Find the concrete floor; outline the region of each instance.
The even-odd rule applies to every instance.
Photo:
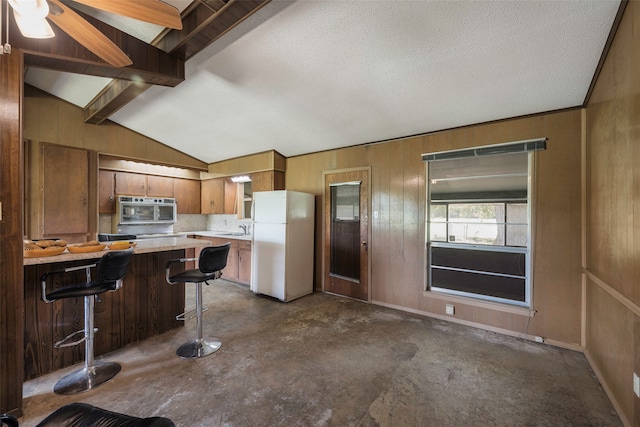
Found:
[[[72,369],[54,373],[25,384],[24,417],[19,420],[22,427],[33,426],[58,407],[78,401],[137,416],[167,416],[179,426],[586,426],[618,426],[622,424],[583,355],[575,352],[325,294],[317,293],[286,304],[267,298],[253,295],[247,287],[220,280],[203,289],[209,310],[205,314],[205,335],[212,334],[223,341],[221,349],[212,355],[197,360],[185,360],[175,356],[175,349],[196,334],[193,319],[182,328],[108,354],[104,359],[122,363],[122,371],[111,381],[89,392],[73,396],[59,396],[52,393],[54,382]]]

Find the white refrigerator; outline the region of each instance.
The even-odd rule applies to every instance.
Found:
[[[282,190],[280,191],[253,192],[253,237],[251,279],[251,290],[255,293],[271,296],[285,302],[293,300],[313,292],[314,236],[314,194]]]

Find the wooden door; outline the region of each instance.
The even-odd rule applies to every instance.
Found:
[[[43,152],[43,237],[60,237],[72,235],[85,234],[89,232],[89,158],[86,150],[44,144]]]
[[[324,291],[366,301],[369,299],[368,265],[368,236],[369,174],[368,170],[351,171],[325,174],[324,215]]]

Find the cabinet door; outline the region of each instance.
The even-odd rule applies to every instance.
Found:
[[[215,238],[211,238],[212,245],[217,246],[222,245],[228,242],[231,243],[229,254],[227,260],[227,265],[222,271],[223,274],[222,279],[237,282],[238,280],[238,239],[227,239],[217,238],[213,237]]]
[[[147,196],[154,197],[174,197],[174,179],[170,177],[150,175],[146,176],[147,188]]]
[[[224,213],[224,180],[220,179],[209,179],[201,182],[201,210],[202,214],[220,214]]]
[[[251,274],[251,241],[239,241],[238,260],[238,282],[246,284],[250,284]]]
[[[265,191],[270,191],[274,190],[274,186],[273,177],[274,179],[273,171],[268,171],[264,172],[255,173],[251,174],[252,186],[252,192]]]
[[[89,205],[88,201],[89,191],[88,185],[89,179],[89,156],[87,150],[47,145],[43,145],[43,237],[59,237],[76,234],[88,234],[89,220]]]
[[[115,172],[108,170],[99,170],[99,193],[98,197],[99,203],[99,213],[103,214],[108,214],[115,213]]]
[[[200,181],[188,179],[174,178],[174,197],[176,198],[177,208],[177,214],[201,214],[201,186]]]
[[[231,179],[224,179],[224,214],[236,214],[238,211],[238,184],[231,181]]]
[[[126,172],[115,172],[115,194],[120,195],[130,195],[145,196],[146,194],[147,181],[145,175],[141,174]]]

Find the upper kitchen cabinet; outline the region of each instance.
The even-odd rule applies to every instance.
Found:
[[[44,219],[43,226],[43,237],[62,236],[87,233],[89,228],[88,220],[89,214],[89,159],[87,150],[46,145],[43,148],[44,169],[43,204]]]
[[[251,173],[251,184],[252,192],[264,191],[285,190],[285,173],[281,171],[270,170],[270,171]]]
[[[147,175],[147,196],[152,197],[175,197],[174,182],[174,178],[162,176]]]
[[[200,181],[192,179],[187,179],[175,178],[173,181],[174,189],[174,193],[176,201],[178,214],[201,214],[201,185]]]
[[[26,232],[28,239],[60,237],[71,242],[86,240],[93,225],[90,218],[95,214],[95,193],[92,197],[90,190],[96,183],[94,156],[87,150],[41,143],[26,143],[25,160],[27,161],[25,194],[26,206],[25,212]]]
[[[233,214],[237,213],[238,197],[237,184],[228,179],[222,178],[215,178],[201,181],[201,214]]]
[[[131,195],[155,197],[174,197],[173,178],[161,176],[140,174],[128,172],[115,172],[115,194],[120,195]]]
[[[99,213],[106,214],[115,213],[115,172],[110,170],[101,170],[99,171],[98,182],[98,193]]]
[[[220,214],[224,213],[224,179],[209,179],[201,181],[201,214]]]
[[[120,195],[128,195],[147,196],[147,184],[146,175],[127,172],[115,172],[115,194]]]
[[[224,178],[224,214],[234,214],[238,212],[238,184],[234,182],[228,178]]]

